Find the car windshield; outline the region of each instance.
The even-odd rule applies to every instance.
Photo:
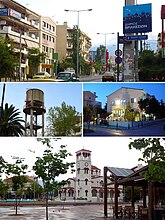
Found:
[[[71,74],[69,73],[60,73],[59,72],[58,77],[66,77],[67,78],[71,76]]]
[[[114,75],[114,72],[106,72],[103,74],[108,75]]]
[[[43,72],[38,72],[40,73],[36,73],[36,75],[45,75],[45,73]]]

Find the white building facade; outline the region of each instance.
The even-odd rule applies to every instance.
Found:
[[[64,187],[59,190],[59,198],[62,200],[72,200],[74,199],[82,201],[82,200],[94,202],[103,202],[104,182],[103,183],[104,178],[101,174],[101,170],[97,167],[93,165],[92,166],[91,157],[91,151],[84,149],[82,149],[76,152],[76,177],[67,179],[67,183]],[[112,201],[114,198],[114,185],[110,185],[108,188],[108,201]],[[123,196],[122,192],[122,188],[120,186],[120,195],[119,200],[122,200]],[[110,181],[108,178],[108,183],[110,183]]]
[[[134,111],[135,111],[139,110],[138,103],[139,101],[147,98],[151,96],[150,95],[142,89],[129,88],[125,87],[121,87],[121,88],[117,90],[111,94],[107,96],[107,112],[113,115],[114,116],[120,117],[124,115],[125,110],[128,104],[130,104],[131,109]]]

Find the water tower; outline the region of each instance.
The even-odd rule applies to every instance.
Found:
[[[23,111],[25,114],[25,136],[27,136],[27,132],[29,129],[30,133],[30,136],[37,136],[37,131],[40,129],[42,129],[42,136],[44,136],[44,115],[46,111],[45,107],[44,106],[44,93],[42,90],[38,89],[28,89],[26,92],[26,103],[23,109]],[[40,116],[41,120],[39,121],[38,119]]]

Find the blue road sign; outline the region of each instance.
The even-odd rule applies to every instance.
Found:
[[[134,35],[130,36],[126,36],[124,37],[126,41],[127,40],[129,41],[136,40],[147,40],[148,39],[148,35]]]
[[[120,57],[116,57],[115,60],[116,63],[119,64],[122,62],[122,58]]]

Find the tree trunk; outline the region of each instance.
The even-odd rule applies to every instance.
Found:
[[[154,191],[154,186],[153,182],[148,182],[148,201],[149,199],[148,204],[148,220],[154,220],[154,201],[153,194],[154,196],[153,189]]]
[[[17,194],[16,192],[16,196],[15,199],[16,197],[15,206],[15,215],[19,214],[18,213],[18,201]]]

